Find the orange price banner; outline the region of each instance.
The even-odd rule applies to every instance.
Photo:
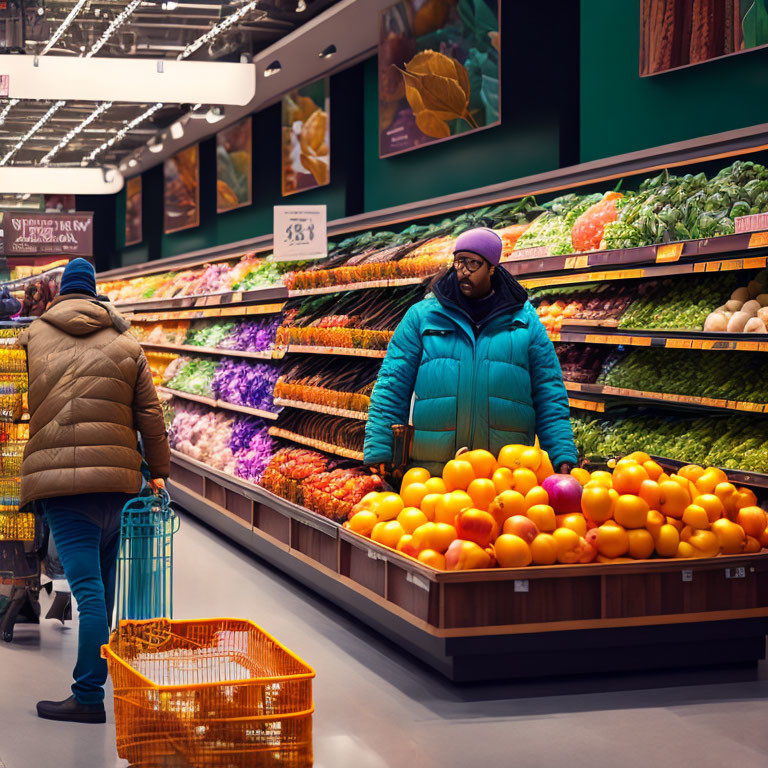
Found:
[[[748,248],[752,248],[763,247],[768,246],[768,232],[754,232],[750,237]]]
[[[682,242],[659,245],[656,251],[656,263],[669,263],[678,261],[683,252],[683,244]]]

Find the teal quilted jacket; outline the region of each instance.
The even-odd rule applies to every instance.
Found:
[[[392,424],[409,424],[409,414],[416,433],[410,462],[438,474],[444,463],[452,458],[460,447],[485,448],[496,454],[505,444],[532,444],[537,434],[542,448],[548,452],[555,467],[566,461],[575,464],[578,459],[569,418],[568,399],[556,353],[523,288],[501,267],[494,276],[494,289],[501,296],[486,319],[476,328],[461,304],[452,270],[435,285],[433,294],[410,308],[394,333],[372,394],[366,430],[364,453],[368,466],[391,461],[393,447]]]

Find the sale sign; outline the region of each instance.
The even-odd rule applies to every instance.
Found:
[[[93,256],[93,213],[54,214],[5,211],[3,218],[4,252],[5,256],[51,254],[77,256]]]

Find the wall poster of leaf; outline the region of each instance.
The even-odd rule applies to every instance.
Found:
[[[199,145],[193,145],[169,158],[164,162],[164,230],[167,234],[198,226],[200,222],[199,187]]]
[[[768,0],[640,0],[640,76],[647,76],[766,46],[768,42]]]
[[[286,196],[329,184],[330,180],[330,109],[329,82],[327,78],[287,93],[282,99],[282,195]]]
[[[221,213],[252,204],[252,119],[248,117],[234,125],[217,133],[216,142],[217,172],[217,213]]]
[[[126,181],[126,203],[125,226],[125,245],[128,246],[134,245],[142,241],[143,237],[142,226],[142,176],[136,176]]]
[[[379,68],[379,151],[382,158],[500,124],[500,0],[403,0],[380,13],[378,64]]]

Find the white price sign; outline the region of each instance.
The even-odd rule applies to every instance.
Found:
[[[327,256],[326,205],[315,206],[274,206],[274,255],[276,260],[284,261],[325,258]]]

